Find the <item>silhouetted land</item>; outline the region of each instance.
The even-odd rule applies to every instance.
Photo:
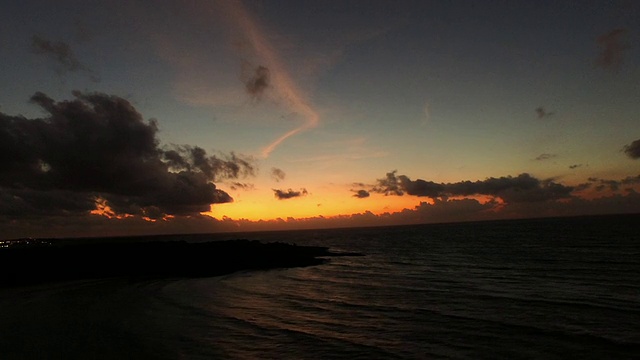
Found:
[[[262,243],[257,241],[241,240],[219,241],[192,243],[181,241],[155,241],[127,243],[123,242],[114,243],[72,244],[38,240],[24,239],[19,241],[3,242],[0,251],[0,286],[15,286],[54,281],[89,279],[112,277],[156,278],[179,277],[204,277],[221,275],[243,270],[297,267],[317,265],[327,261],[326,256],[357,255],[359,254],[331,252],[327,247],[300,246],[283,243]]]

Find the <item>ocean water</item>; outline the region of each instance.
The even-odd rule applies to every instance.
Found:
[[[114,279],[68,282],[0,290],[0,359],[474,359],[640,359],[640,215],[613,216],[371,228],[190,236],[189,241],[240,238],[328,246],[335,250],[361,252],[366,256],[335,257],[325,264],[312,267],[242,272],[219,277],[136,281],[128,279]]]

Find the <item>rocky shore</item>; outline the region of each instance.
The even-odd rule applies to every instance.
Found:
[[[51,241],[41,241],[30,239],[24,239],[19,241],[2,243],[7,246],[0,248],[0,286],[18,286],[46,282],[118,277],[143,278],[204,277],[222,275],[244,270],[270,269],[308,266],[322,264],[331,256],[358,255],[332,252],[327,247],[300,246],[283,243],[264,243],[248,240],[237,240],[190,243],[183,241],[166,241],[66,244],[57,244]]]

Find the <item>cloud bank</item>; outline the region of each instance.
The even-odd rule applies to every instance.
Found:
[[[546,180],[540,180],[526,173],[521,174],[515,177],[509,176],[497,178],[492,177],[481,181],[464,181],[453,183],[439,183],[418,179],[414,181],[405,175],[396,175],[396,170],[386,174],[385,178],[377,179],[377,185],[371,191],[387,195],[394,195],[401,196],[405,194],[420,197],[428,197],[434,199],[447,199],[447,197],[481,195],[487,195],[500,198],[508,203],[545,201],[569,198],[574,188],[557,183],[550,179]]]
[[[582,190],[591,188],[598,192],[609,190],[614,192],[618,191],[625,186],[632,190],[632,186],[640,184],[640,175],[636,176],[628,176],[620,180],[604,179],[593,177],[588,178],[588,182],[577,186]]]
[[[98,93],[73,92],[76,99],[58,102],[38,91],[30,100],[45,111],[46,117],[32,119],[0,113],[0,164],[0,222],[16,219],[57,216],[86,216],[92,211],[115,217],[138,216],[157,220],[168,216],[193,216],[209,210],[211,204],[230,202],[232,198],[224,191],[217,189],[213,181],[253,175],[254,171],[251,159],[233,154],[212,157],[199,147],[187,146],[160,147],[156,136],[158,129],[156,120],[145,121],[129,102],[119,97]]]

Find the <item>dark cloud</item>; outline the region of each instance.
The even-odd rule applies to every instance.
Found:
[[[627,156],[633,159],[640,159],[640,139],[633,141],[631,144],[624,146],[623,150]]]
[[[618,69],[623,62],[624,51],[629,48],[625,38],[629,30],[622,28],[618,28],[600,36],[595,40],[601,49],[596,60],[596,65],[606,69]]]
[[[372,191],[389,195],[401,195],[405,194],[422,197],[429,197],[433,199],[455,196],[486,195],[499,197],[507,202],[530,202],[556,200],[570,197],[573,187],[561,185],[551,180],[540,180],[528,174],[524,173],[514,177],[489,178],[482,181],[465,181],[454,183],[437,183],[420,179],[414,181],[404,175],[395,176],[395,171],[387,174],[387,178],[378,180],[378,186],[373,188]]]
[[[180,146],[169,150],[160,148],[156,135],[158,130],[156,121],[145,121],[129,102],[119,97],[98,93],[86,93],[74,92],[75,99],[57,102],[39,91],[30,100],[46,111],[47,117],[32,119],[0,113],[0,188],[0,196],[3,200],[0,209],[0,218],[19,218],[51,214],[86,215],[100,203],[109,207],[114,215],[136,215],[157,218],[167,215],[196,215],[209,209],[210,204],[229,202],[233,199],[225,192],[218,189],[212,181],[254,174],[251,160],[237,155],[209,156],[200,147]]]
[[[577,192],[583,191],[587,189],[591,188],[592,184],[593,183],[586,182],[588,183],[582,183],[575,186],[574,187],[574,191]]]
[[[86,69],[76,57],[72,49],[67,43],[60,41],[55,41],[53,42],[36,35],[32,36],[32,50],[38,54],[42,54],[51,58],[66,71],[72,72],[80,70]]]
[[[536,156],[535,160],[540,161],[548,160],[554,158],[558,156],[556,154],[552,154],[544,153],[542,154],[540,154],[537,158]]]
[[[507,202],[531,202],[552,200],[556,200],[570,197],[573,187],[561,185],[549,179],[545,180],[540,180],[526,173],[524,173],[515,177],[509,176],[497,178],[489,178],[485,180],[472,182],[466,181],[450,184],[446,184],[446,192],[453,196],[462,195],[487,195],[500,197]]]
[[[598,191],[602,191],[608,189],[612,191],[618,191],[620,187],[620,183],[618,181],[614,180],[600,180],[600,184],[594,188]]]
[[[617,191],[624,185],[633,185],[640,184],[640,175],[636,176],[629,176],[620,180],[605,179],[601,179],[593,177],[588,178],[589,184],[594,185],[594,189],[599,192],[604,190]]]
[[[434,198],[445,196],[445,185],[419,179],[413,181],[403,174],[398,177],[400,183],[400,187],[409,195],[418,196],[424,196]]]
[[[575,169],[582,166],[582,164],[572,164],[574,165],[570,165],[569,168],[570,169]]]
[[[356,190],[358,191],[352,190],[356,193],[352,196],[354,197],[361,198],[366,198],[370,196],[370,193],[367,191],[362,189],[360,190]]]
[[[239,190],[237,189],[246,190],[252,190],[255,188],[254,184],[248,183],[233,182],[229,184],[229,185],[232,190]]]
[[[562,202],[544,203],[522,203],[514,204],[504,207],[500,213],[501,216],[510,217],[539,217],[562,216],[589,215],[607,214],[640,213],[640,194],[633,191],[623,194],[616,194],[590,199],[586,199],[578,197],[573,197]]]
[[[271,169],[271,178],[277,182],[284,180],[286,175],[284,171],[278,168],[275,168],[275,167]]]
[[[548,111],[543,107],[539,107],[535,109],[536,114],[539,119],[551,116],[555,114],[554,112],[550,112]]]
[[[376,180],[377,185],[371,190],[377,193],[381,193],[385,195],[393,195],[402,196],[404,193],[398,180],[396,176],[397,170],[387,173],[385,178]]]
[[[71,48],[67,43],[60,41],[51,41],[36,35],[32,37],[31,47],[33,52],[47,57],[54,61],[56,65],[56,70],[59,74],[63,74],[67,72],[72,72],[85,71],[90,77],[92,81],[96,82],[100,81],[99,77],[89,68],[80,62]]]
[[[412,216],[416,218],[410,222],[449,222],[462,221],[483,220],[490,215],[490,211],[496,209],[498,205],[494,202],[487,202],[483,204],[474,199],[452,199],[448,200],[434,199],[434,203],[430,204],[422,201],[414,210],[403,212],[405,217]]]
[[[263,66],[258,66],[255,70],[254,74],[249,80],[245,82],[246,91],[253,97],[260,98],[264,92],[270,85],[270,73],[269,69]]]
[[[289,199],[297,197],[300,197],[308,194],[308,191],[303,188],[299,191],[295,191],[291,189],[286,190],[272,189],[274,191],[274,195],[277,199],[282,200]]]
[[[625,185],[629,185],[640,184],[640,175],[636,176],[629,176],[621,180],[620,183]]]
[[[2,219],[17,219],[28,220],[37,219],[42,217],[63,216],[71,216],[90,212],[96,208],[95,201],[89,194],[70,191],[53,189],[47,190],[39,190],[20,188],[8,188],[0,187],[0,223],[3,223]]]
[[[203,148],[184,145],[182,146],[173,146],[173,148],[164,152],[163,158],[173,171],[195,171],[202,172],[206,177],[212,181],[228,178],[234,178],[250,176],[254,176],[254,169],[252,165],[253,159],[236,155],[233,151],[229,154],[213,155],[209,156]]]

